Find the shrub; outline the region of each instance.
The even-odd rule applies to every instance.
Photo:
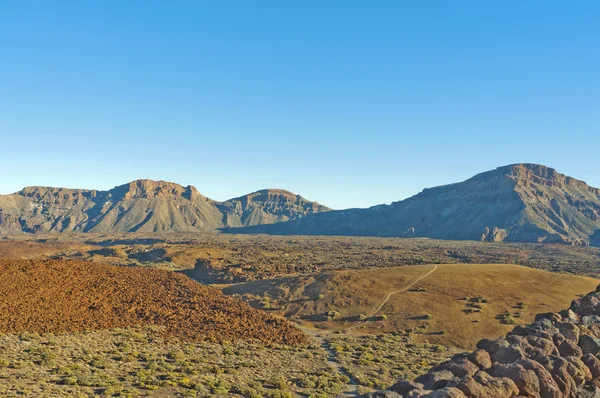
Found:
[[[172,360],[176,363],[180,363],[184,362],[186,358],[184,353],[180,350],[172,350],[167,354],[167,358],[171,359]]]
[[[278,389],[281,390],[287,390],[288,388],[288,384],[284,377],[283,376],[279,376],[272,380],[271,383],[272,384]]]
[[[331,310],[327,312],[327,318],[330,320],[334,320],[339,318],[340,317],[340,313],[339,312],[334,310]]]
[[[78,380],[77,377],[73,376],[65,376],[67,377],[63,377],[58,383],[58,384],[67,385],[76,385]]]

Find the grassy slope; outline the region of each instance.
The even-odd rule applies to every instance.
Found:
[[[353,318],[360,314],[370,314],[389,292],[402,288],[421,275],[431,270],[433,266],[398,267],[375,269],[336,271],[328,272],[317,275],[249,283],[226,288],[225,292],[229,294],[242,294],[259,306],[265,303],[265,297],[271,297],[269,305],[289,317],[297,318],[317,327],[332,329],[345,329],[357,325],[353,332],[387,332],[412,328],[417,332],[413,337],[417,340],[470,348],[482,337],[498,337],[509,331],[514,326],[501,323],[497,316],[508,310],[516,323],[530,322],[536,313],[554,311],[565,308],[579,295],[594,290],[599,281],[592,278],[547,272],[513,265],[466,265],[441,265],[433,274],[416,284],[414,288],[422,287],[425,292],[409,291],[395,294],[378,314],[386,314],[389,319],[381,321],[355,322]],[[465,314],[472,304],[463,298],[485,297],[490,303],[482,304],[480,313]],[[322,321],[323,314],[331,310],[339,311],[340,315],[337,321]],[[514,308],[520,302],[526,303],[526,309]],[[518,311],[523,313],[521,317],[514,316]],[[427,314],[431,315],[431,319],[424,319]]]

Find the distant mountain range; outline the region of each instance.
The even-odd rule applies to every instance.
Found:
[[[549,167],[532,164],[516,164],[479,174],[464,182],[427,189],[406,200],[364,209],[333,210],[284,190],[263,190],[223,202],[214,201],[202,195],[193,187],[163,181],[139,180],[105,191],[39,187],[29,187],[10,195],[0,195],[0,233],[79,232],[113,232],[224,231],[232,233],[261,233],[287,235],[327,235],[413,237],[444,239],[600,245],[600,190],[589,186],[584,182],[561,174]]]
[[[202,195],[192,186],[184,186],[164,181],[138,180],[106,191],[42,187],[28,187],[14,194],[0,196],[0,233],[91,232],[107,233],[120,232],[212,231],[222,228],[239,227],[287,221],[314,213],[331,210],[326,207],[284,190],[262,190],[223,202],[214,201]]]
[[[407,237],[423,237],[441,239],[552,243],[579,245],[600,245],[600,190],[589,186],[584,182],[561,174],[549,167],[532,164],[515,164],[477,175],[464,182],[427,189],[408,199],[387,205],[380,205],[365,209],[353,209],[316,214],[287,222],[236,229],[231,232],[282,234],[322,235],[353,235]]]

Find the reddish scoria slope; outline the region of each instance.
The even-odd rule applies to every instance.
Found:
[[[23,331],[38,332],[68,332],[140,325],[165,326],[165,335],[196,341],[208,339],[225,340],[243,339],[248,340],[256,339],[267,344],[304,344],[306,337],[289,323],[252,308],[247,304],[224,295],[218,290],[203,286],[181,274],[169,271],[120,267],[73,261],[0,261],[0,331],[11,333]]]

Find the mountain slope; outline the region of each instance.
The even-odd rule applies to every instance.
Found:
[[[375,206],[368,209],[354,209],[328,212],[284,223],[240,229],[235,232],[255,232],[283,234],[360,235],[414,237],[424,237],[442,239],[562,243],[582,245],[599,241],[600,219],[600,190],[590,187],[584,182],[565,176],[546,166],[530,164],[518,164],[503,167],[477,175],[465,182],[427,189],[408,199],[388,205]]]
[[[264,223],[285,221],[316,212],[330,210],[325,207],[285,191],[275,190],[266,190],[224,202],[216,202],[202,195],[192,186],[184,187],[178,184],[162,181],[139,180],[104,191],[41,187],[28,187],[12,195],[0,195],[0,232],[7,233],[30,232],[98,232],[102,233],[119,232],[206,231],[211,231],[220,228],[248,226]]]
[[[309,201],[288,191],[282,190],[261,190],[256,192],[240,197],[229,200],[218,205],[226,218],[223,223],[228,226],[235,227],[247,225],[255,225],[268,224],[287,221],[308,215],[329,210],[328,208],[317,203]]]

